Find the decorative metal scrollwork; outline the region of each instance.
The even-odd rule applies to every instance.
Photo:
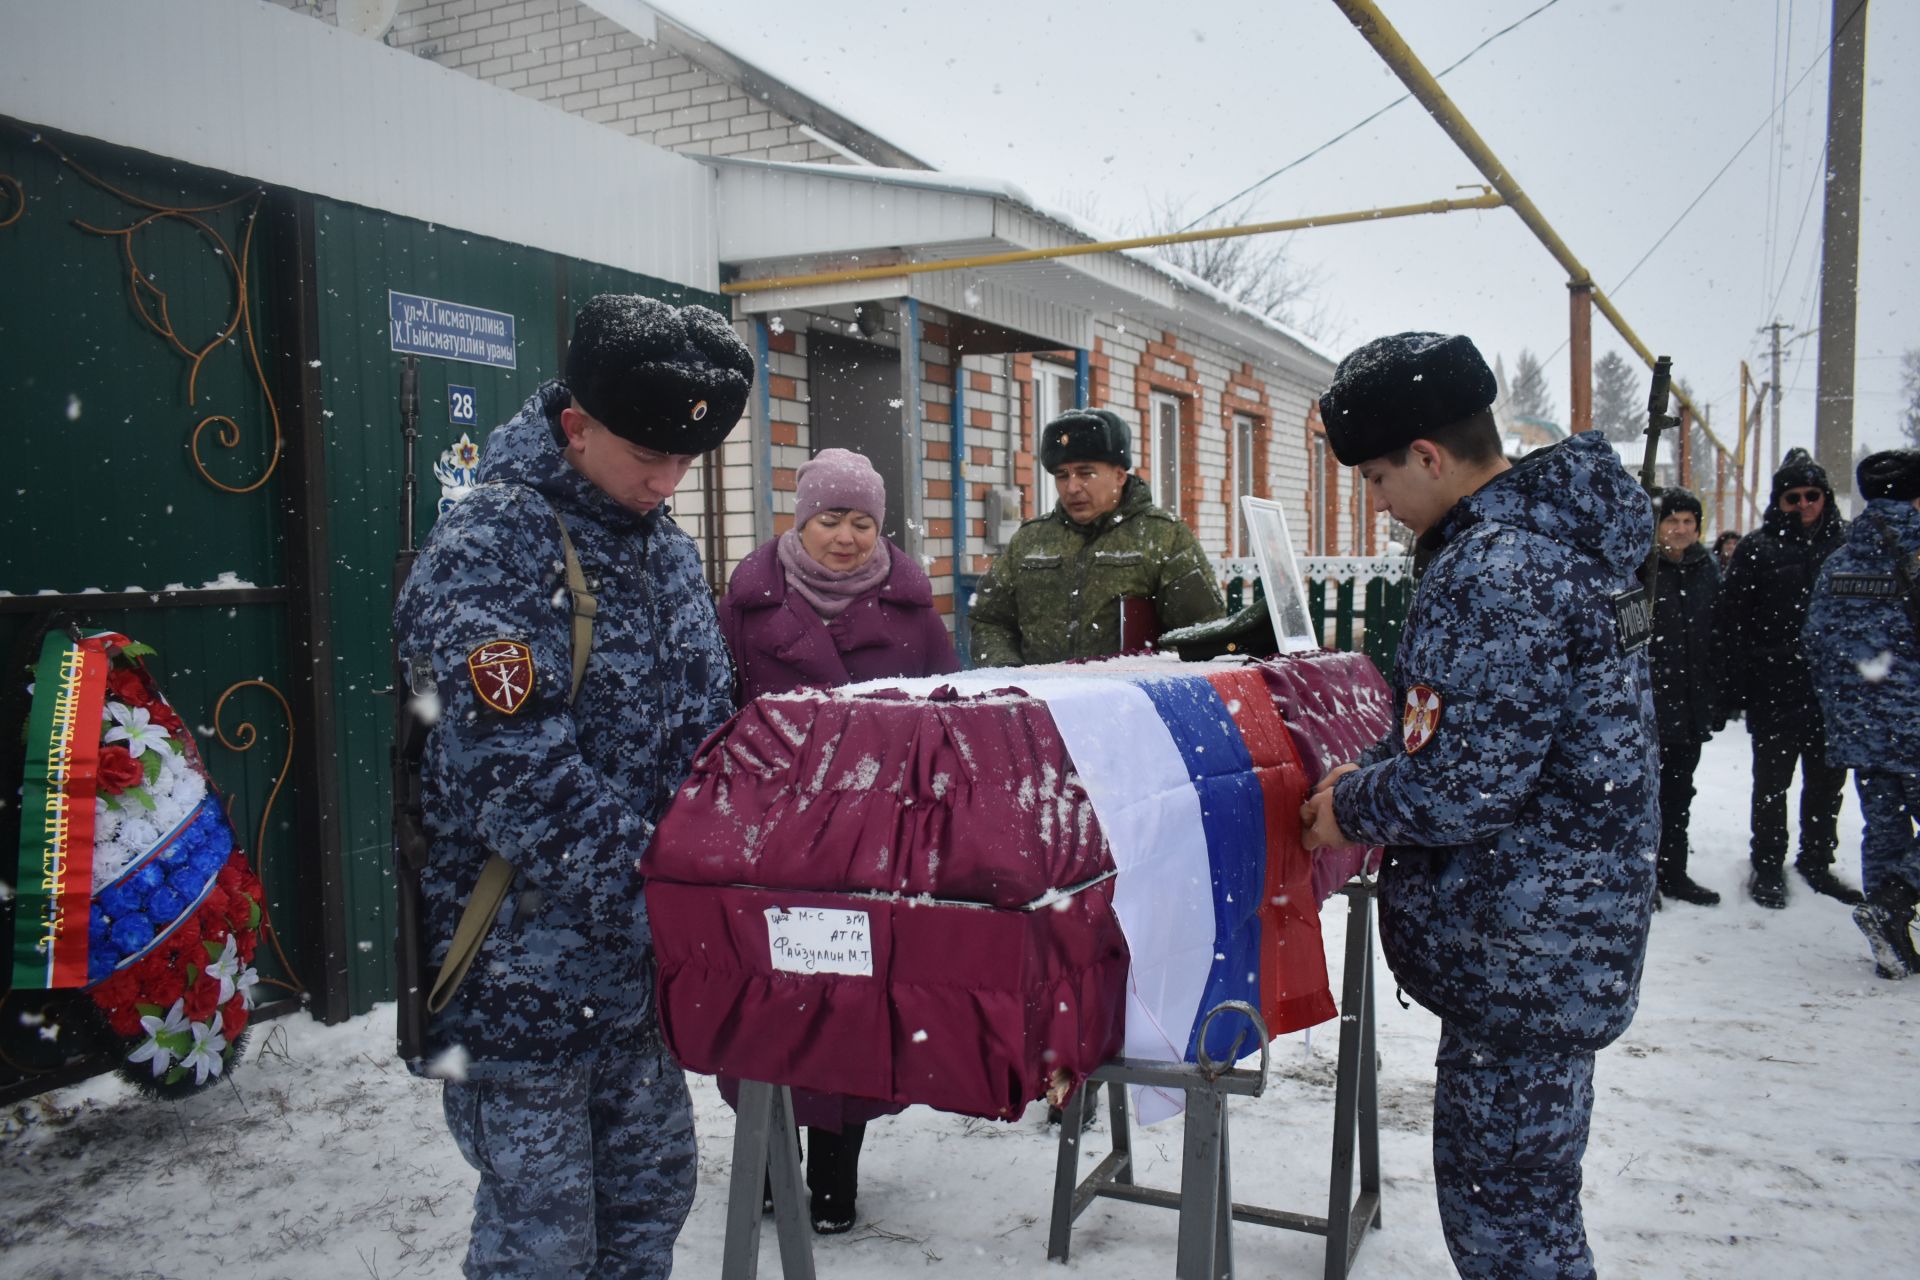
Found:
[[[253,749],[260,735],[251,721],[241,721],[231,738],[221,723],[222,713],[229,699],[241,690],[255,687],[264,690],[279,704],[287,725],[287,740],[279,771],[261,812],[251,857],[255,874],[265,891],[267,883],[264,858],[264,843],[270,815],[290,768],[296,736],[293,714],[288,700],[273,685],[258,679],[249,679],[230,685],[216,700],[213,711],[214,732],[221,746],[240,754]],[[262,982],[297,994],[306,992],[279,942],[270,914],[263,917],[261,927],[290,982],[263,977]]]
[[[186,207],[160,205],[127,192],[92,173],[45,139],[35,138],[86,182],[147,213],[123,228],[101,227],[76,219],[74,225],[87,233],[121,240],[132,303],[143,322],[189,362],[188,404],[197,404],[197,380],[206,358],[238,332],[243,336],[251,367],[266,404],[272,447],[265,469],[250,484],[230,485],[214,477],[201,455],[201,438],[208,428],[218,424],[215,440],[224,449],[238,448],[243,432],[233,418],[218,414],[208,415],[196,425],[188,442],[194,466],[208,484],[227,493],[244,494],[261,488],[275,472],[283,450],[283,438],[277,406],[264,371],[255,334],[249,294],[251,244],[265,190],[257,188],[214,204]],[[195,230],[222,263],[233,284],[234,302],[226,322],[212,338],[195,350],[182,341],[169,314],[167,294],[139,264],[135,246],[138,233],[166,222],[179,222]],[[245,205],[238,253],[201,215]]]
[[[19,220],[25,211],[25,199],[23,185],[11,175],[0,174],[0,230],[8,227]]]

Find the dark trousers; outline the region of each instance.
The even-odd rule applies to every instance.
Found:
[[[1890,892],[1909,901],[1920,892],[1920,812],[1920,775],[1863,769],[1855,770],[1856,789],[1863,809],[1862,873],[1863,887],[1868,897],[1879,901]]]
[[[816,1218],[844,1221],[852,1219],[857,1196],[858,1162],[866,1128],[864,1123],[846,1124],[839,1132],[817,1127],[807,1129],[806,1173],[812,1214]]]
[[[1837,822],[1847,770],[1826,764],[1824,734],[1817,714],[1752,724],[1753,780],[1751,819],[1751,861],[1756,868],[1777,869],[1785,865],[1788,844],[1787,799],[1797,761],[1802,774],[1798,863],[1804,866],[1831,867],[1837,845]]]
[[[1444,1022],[1437,1059],[1433,1130],[1433,1154],[1441,1224],[1455,1267],[1466,1280],[1591,1280],[1596,1271],[1586,1240],[1579,1198],[1593,1099],[1594,1054],[1527,1052],[1483,1042]]]
[[[1663,885],[1671,877],[1686,876],[1689,857],[1688,829],[1692,802],[1695,794],[1694,777],[1701,755],[1701,744],[1661,741],[1660,746],[1660,780],[1659,795],[1661,830],[1658,854],[1658,874]]]

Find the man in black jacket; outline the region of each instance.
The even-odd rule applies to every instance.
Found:
[[[1695,882],[1688,874],[1690,809],[1695,792],[1693,781],[1703,743],[1726,723],[1711,655],[1714,602],[1719,588],[1719,571],[1699,536],[1702,505],[1697,497],[1681,487],[1664,490],[1655,504],[1659,558],[1651,656],[1653,689],[1660,748],[1661,834],[1658,855],[1658,887],[1663,896],[1702,906],[1719,904],[1720,894]]]
[[[1844,542],[1846,531],[1825,472],[1803,449],[1794,448],[1773,477],[1770,504],[1761,527],[1743,539],[1732,560],[1720,598],[1716,628],[1729,709],[1745,707],[1753,748],[1750,893],[1760,906],[1782,909],[1788,901],[1784,867],[1788,838],[1785,804],[1797,759],[1802,775],[1798,871],[1814,890],[1854,905],[1863,901],[1859,892],[1837,879],[1831,870],[1837,844],[1837,818],[1847,770],[1827,765],[1824,728],[1800,637],[1814,581],[1824,559]]]

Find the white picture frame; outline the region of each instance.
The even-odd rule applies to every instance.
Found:
[[[1316,650],[1322,647],[1311,617],[1305,590],[1281,502],[1243,494],[1240,501],[1255,552],[1274,631],[1282,652],[1293,653]]]

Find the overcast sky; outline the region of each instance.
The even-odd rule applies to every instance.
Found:
[[[869,0],[666,0],[662,7],[939,168],[1014,181],[1040,204],[1135,228],[1153,205],[1170,197],[1196,214],[1319,146],[1405,91],[1330,0],[1049,0],[874,4]],[[1799,331],[1816,327],[1830,0],[1558,0],[1443,78],[1443,86],[1651,348],[1668,354],[1727,439],[1735,429],[1739,361],[1766,380],[1765,324],[1776,316]],[[1291,251],[1325,273],[1324,302],[1344,323],[1328,344],[1341,352],[1377,334],[1415,327],[1464,331],[1511,370],[1523,346],[1546,358],[1558,418],[1568,417],[1566,275],[1510,211],[1494,209],[1297,234]],[[1900,352],[1920,345],[1920,4],[1878,0],[1869,7],[1855,444],[1897,444]],[[1260,189],[1251,221],[1439,199],[1480,176],[1418,105],[1411,100]],[[1382,0],[1383,11],[1434,73],[1545,0]],[[1817,335],[1789,345],[1782,373],[1784,442],[1812,445]],[[1631,280],[1621,282],[1758,127],[1761,132]],[[1596,314],[1595,355],[1625,347]]]

